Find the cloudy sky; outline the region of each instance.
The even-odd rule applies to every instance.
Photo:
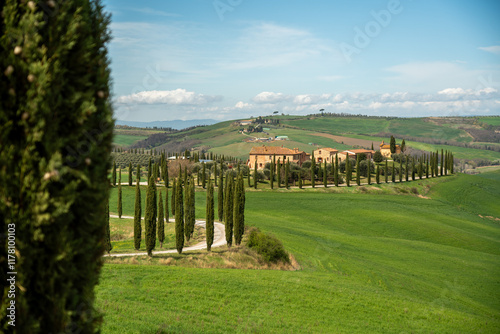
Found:
[[[225,120],[270,114],[274,111],[292,115],[305,115],[323,109],[328,112],[399,116],[500,115],[500,1],[424,0],[385,0],[381,1],[323,0],[312,1],[284,0],[263,1],[256,0],[104,0],[105,7],[112,15],[110,51],[116,119],[140,121],[203,119]]]

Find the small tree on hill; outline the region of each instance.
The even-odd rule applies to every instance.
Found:
[[[376,169],[376,184],[380,184],[380,165],[377,164]]]
[[[299,189],[302,189],[302,173],[300,169],[298,172],[298,185]]]
[[[403,139],[401,145],[401,152],[405,152],[406,147],[405,140],[406,139]]]
[[[118,188],[118,208],[117,206],[118,211],[118,215],[121,220],[122,212],[122,188],[121,183],[119,183]]]
[[[219,177],[218,194],[218,218],[221,223],[224,219],[224,180],[222,167],[221,165],[221,169]]]
[[[254,170],[253,178],[254,182],[254,189],[257,189],[258,178],[257,163],[257,158],[255,159]]]
[[[232,244],[233,228],[233,192],[234,188],[233,181],[233,177],[228,173],[226,177],[226,182],[224,202],[224,216],[226,240],[229,248]]]
[[[397,153],[396,152],[396,142],[394,136],[391,135],[390,142],[390,150],[391,154]]]
[[[193,235],[196,220],[195,219],[195,196],[194,181],[193,177],[190,177],[189,183],[186,187],[185,194],[185,211],[184,209],[185,217],[185,235],[188,242]]]
[[[385,183],[388,183],[388,161],[386,158],[385,163],[384,173],[385,179]]]
[[[379,163],[381,163],[384,159],[384,158],[380,151],[376,151],[373,157],[374,162]]]
[[[244,223],[245,217],[244,219],[245,201],[245,192],[243,180],[241,173],[237,179],[234,189],[233,208],[233,216],[234,234],[235,244],[240,245],[244,232]]]
[[[165,205],[165,221],[168,225],[169,221],[169,215],[170,217],[169,210],[169,192],[168,188],[166,188]]]

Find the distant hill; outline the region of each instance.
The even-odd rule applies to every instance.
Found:
[[[162,128],[171,128],[179,130],[195,126],[202,125],[212,125],[218,123],[218,121],[211,119],[196,119],[194,120],[181,120],[163,121],[143,122],[129,121],[117,120],[115,125],[124,125],[133,127],[144,128],[155,128],[153,127]]]

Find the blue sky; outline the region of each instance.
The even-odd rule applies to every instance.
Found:
[[[110,53],[116,118],[122,120],[145,121],[184,119],[236,119],[269,114],[276,110],[286,114],[303,115],[316,112],[320,109],[330,112],[376,115],[396,115],[401,117],[468,115],[500,115],[500,1],[420,0],[351,1],[325,0],[312,1],[282,0],[267,1],[255,0],[170,0],[154,1],[104,0],[105,7],[112,15]]]

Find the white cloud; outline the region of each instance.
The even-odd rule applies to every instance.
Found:
[[[175,89],[177,90],[165,91],[144,91],[134,94],[119,97],[116,101],[117,103],[132,104],[156,104],[179,105],[204,105],[213,102],[222,100],[222,96],[210,96],[187,91],[184,89]]]
[[[242,102],[243,101],[240,101],[235,104],[235,108],[240,109],[247,109],[252,106],[251,104]]]
[[[281,93],[267,92],[262,92],[258,94],[251,100],[255,103],[262,104],[274,104],[278,103],[283,102],[290,99],[290,97]]]
[[[500,55],[500,46],[491,46],[487,47],[479,47],[479,49],[484,51],[492,53],[498,55]]]

